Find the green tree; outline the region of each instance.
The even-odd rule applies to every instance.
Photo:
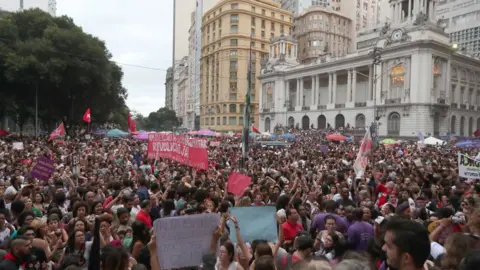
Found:
[[[155,112],[151,112],[147,117],[142,116],[142,115],[137,113],[133,113],[133,117],[131,117],[137,121],[137,129],[139,130],[141,129],[151,131],[170,131],[175,128],[181,125],[181,120],[176,115],[175,111],[172,110],[165,107],[163,107]]]
[[[64,121],[67,127],[85,125],[82,120],[82,116],[87,108],[91,108],[92,123],[103,123],[107,121],[113,121],[126,126],[128,111],[125,101],[128,92],[122,85],[123,72],[120,67],[111,61],[111,55],[106,47],[104,42],[93,36],[84,32],[80,27],[76,26],[71,18],[65,16],[59,17],[53,17],[38,9],[0,16],[0,117],[7,115],[17,120],[20,126],[30,117],[34,117],[35,109],[35,95],[38,90],[38,106],[39,117],[49,130],[53,129],[56,122]]]

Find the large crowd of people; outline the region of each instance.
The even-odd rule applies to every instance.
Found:
[[[127,138],[116,139],[93,136],[89,139],[75,138],[55,142],[39,139],[12,136],[0,139],[0,270],[21,269],[99,269],[107,270],[144,269],[160,269],[152,226],[157,219],[216,212],[221,217],[220,225],[212,234],[211,251],[203,257],[203,264],[190,267],[194,269],[236,270],[247,269],[263,270],[320,269],[328,270],[383,269],[398,270],[421,269],[480,269],[480,210],[479,205],[480,179],[465,179],[458,176],[457,151],[474,157],[479,149],[457,149],[450,145],[418,147],[416,143],[404,142],[391,146],[377,145],[369,156],[369,164],[360,178],[356,176],[353,167],[360,144],[359,139],[348,142],[330,142],[323,131],[296,131],[296,142],[287,145],[271,146],[251,144],[244,167],[240,170],[241,153],[239,139],[223,137],[219,146],[209,148],[209,170],[199,171],[166,159],[147,160],[145,142]],[[274,244],[261,238],[245,244],[239,236],[242,229],[229,209],[233,207],[260,207],[270,205],[277,206],[278,239]],[[227,193],[228,175],[233,171],[239,171],[253,179],[240,197]],[[32,179],[31,172],[39,156],[54,160],[54,171],[48,180]],[[236,245],[229,240],[232,233],[237,235]]]

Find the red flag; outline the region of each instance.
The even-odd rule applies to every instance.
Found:
[[[480,137],[480,130],[478,129],[472,134],[476,137]]]
[[[131,124],[130,131],[131,133],[135,133],[136,131],[136,120],[131,120]]]
[[[261,134],[259,130],[257,129],[252,125],[252,132],[259,134]]]
[[[252,180],[251,177],[242,174],[237,172],[231,172],[228,179],[227,186],[227,191],[234,194],[235,195],[241,195],[244,191],[250,184]]]
[[[131,128],[132,122],[131,115],[132,114],[128,113],[128,121],[127,119],[128,123],[127,121],[128,127],[129,132],[131,132]]]
[[[91,123],[91,119],[90,108],[88,108],[85,113],[83,117],[83,121],[87,123]]]
[[[64,137],[66,133],[65,130],[64,125],[62,122],[50,135],[48,141],[61,137]]]

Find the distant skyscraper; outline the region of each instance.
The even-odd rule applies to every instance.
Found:
[[[456,1],[450,0],[444,0],[436,2],[432,2],[432,5],[436,6],[436,19],[443,19],[446,27],[446,30],[450,37],[450,41],[454,44],[457,44],[458,49],[463,52],[471,54],[477,57],[480,57],[480,0],[462,0]]]
[[[11,12],[15,12],[34,8],[38,8],[54,16],[56,15],[56,0],[0,0],[0,10],[3,10]]]

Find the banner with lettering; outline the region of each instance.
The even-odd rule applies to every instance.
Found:
[[[459,176],[461,177],[475,179],[480,179],[480,161],[475,160],[475,158],[467,157],[469,156],[459,153],[458,154],[458,162]]]
[[[54,165],[54,161],[46,157],[41,157],[36,160],[36,163],[31,172],[31,177],[46,181],[50,178],[52,174],[55,169]]]
[[[173,160],[185,165],[201,170],[208,170],[208,158],[207,139],[191,138],[185,135],[176,135],[173,133],[160,133],[150,133],[148,137],[148,146],[147,148],[148,158],[154,159],[161,158],[165,158]]]
[[[209,253],[213,233],[220,223],[220,215],[212,213],[210,214],[205,214],[191,215],[158,219],[154,223],[154,231],[156,238],[156,247],[158,259],[162,269],[172,269],[197,266],[203,264],[202,257]]]
[[[369,128],[367,128],[367,130],[363,139],[357,155],[357,157],[354,163],[354,168],[356,175],[357,178],[363,177],[364,171],[368,163],[368,158],[372,151],[373,145],[373,141],[372,141]]]

